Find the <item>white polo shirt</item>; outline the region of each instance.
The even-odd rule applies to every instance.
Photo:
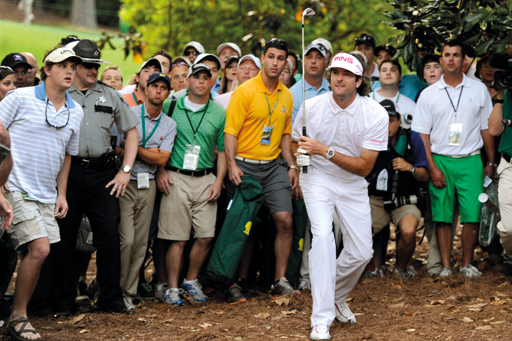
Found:
[[[340,108],[333,99],[332,91],[325,94],[317,96],[306,101],[307,112],[306,117],[306,123],[307,135],[338,152],[347,156],[360,157],[362,148],[378,151],[387,150],[389,117],[385,109],[375,101],[367,97],[363,97],[357,94],[353,103],[345,109]],[[311,160],[311,166],[328,175],[338,178],[344,182],[351,182],[360,181],[365,178],[346,171],[320,155],[312,155]],[[297,142],[302,134],[303,118],[303,109],[302,104],[293,126],[292,137]]]
[[[481,130],[488,129],[488,119],[492,111],[492,102],[486,87],[483,83],[469,78],[463,75],[463,81],[454,88],[446,84],[443,74],[439,81],[426,88],[421,94],[418,100],[411,129],[420,133],[430,135],[431,149],[433,153],[452,156],[469,154],[483,147],[483,140],[481,136]],[[455,123],[462,124],[462,132],[459,146],[448,145],[450,126]]]
[[[397,91],[397,94],[393,97],[386,97],[382,96],[377,92],[381,89],[380,87],[375,89],[376,90],[368,95],[368,96],[379,103],[387,99],[393,102],[397,110],[401,115],[408,114],[414,115],[416,103],[405,95],[401,94]]]

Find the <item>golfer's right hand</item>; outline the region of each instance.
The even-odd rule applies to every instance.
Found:
[[[229,178],[232,183],[236,185],[234,186],[239,186],[241,183],[241,176],[243,176],[244,175],[240,168],[235,164],[233,164],[229,166]]]
[[[161,192],[165,194],[165,195],[169,194],[170,188],[169,184],[170,185],[174,184],[170,176],[164,168],[165,167],[158,167],[157,174],[156,173],[157,186]]]

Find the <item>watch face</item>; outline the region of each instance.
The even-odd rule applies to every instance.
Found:
[[[123,169],[123,171],[127,173],[128,172],[130,171],[130,167],[128,166],[124,166]]]
[[[334,150],[330,149],[328,150],[328,154],[331,158],[334,154]]]

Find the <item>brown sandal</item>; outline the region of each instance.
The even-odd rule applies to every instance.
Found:
[[[19,318],[12,320],[9,321],[7,325],[7,334],[12,338],[15,340],[20,341],[28,341],[26,340],[35,341],[39,341],[43,340],[41,338],[35,339],[28,339],[21,336],[21,334],[26,333],[30,333],[37,334],[38,332],[34,329],[27,329],[25,328],[29,322],[28,318],[26,317],[19,317]],[[13,328],[20,323],[24,323],[18,331],[17,331]]]

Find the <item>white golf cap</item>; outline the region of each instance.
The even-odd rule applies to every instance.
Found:
[[[231,42],[226,42],[228,43],[224,43],[218,46],[216,52],[217,50],[217,55],[220,55],[221,52],[224,48],[229,47],[235,50],[238,54],[240,56],[242,55],[241,50],[236,44]]]
[[[46,57],[43,62],[59,63],[64,61],[68,59],[73,59],[74,62],[78,65],[83,63],[83,59],[75,54],[75,52],[71,49],[67,48],[63,47],[65,48],[58,48],[52,52],[47,56]]]
[[[202,60],[209,59],[214,61],[214,63],[215,61],[219,70],[221,68],[221,64],[220,60],[216,55],[208,53],[202,53],[197,56],[194,62],[194,64],[200,63]]]
[[[358,76],[362,76],[363,72],[363,68],[359,60],[354,56],[348,53],[339,53],[335,55],[330,66],[326,69],[328,70],[332,68],[340,68],[345,69],[353,73]]]
[[[185,52],[185,51],[188,47],[192,47],[198,51],[201,55],[201,53],[205,53],[205,49],[204,48],[200,43],[195,41],[191,41],[184,47],[183,52]]]
[[[259,59],[252,54],[247,54],[249,55],[245,55],[241,58],[240,59],[237,67],[239,67],[242,62],[246,60],[250,60],[253,61],[256,66],[261,70],[261,63],[260,59]]]
[[[332,56],[333,52],[332,46],[331,43],[327,40],[322,38],[318,38],[314,40],[313,40],[311,44],[319,44],[325,47],[331,54]]]

